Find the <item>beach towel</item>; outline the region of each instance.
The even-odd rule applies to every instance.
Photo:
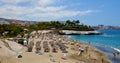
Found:
[[[43,55],[45,53],[43,52],[36,52],[36,54]]]

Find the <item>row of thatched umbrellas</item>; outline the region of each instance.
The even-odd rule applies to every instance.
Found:
[[[58,48],[64,53],[67,53],[66,47],[67,48],[64,43],[60,42],[56,39],[56,40],[51,39],[51,37],[48,38],[51,39],[51,41],[37,41],[35,45],[36,52],[39,52],[41,50],[41,42],[43,42],[43,49],[44,49],[44,52],[50,52],[50,46],[51,46],[51,50],[52,50],[52,52],[55,52],[55,53],[58,52]],[[27,50],[28,52],[32,52],[32,50],[34,45],[34,41],[32,41],[27,45],[28,48]],[[47,37],[49,34],[43,34],[41,35],[42,36],[41,39],[45,40],[43,38]],[[51,36],[52,34],[50,34]],[[38,35],[40,37],[40,36]],[[49,45],[51,45],[49,46]],[[46,36],[45,35],[46,35]]]

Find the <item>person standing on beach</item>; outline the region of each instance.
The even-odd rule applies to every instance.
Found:
[[[104,63],[104,59],[103,58],[101,59],[102,63]]]
[[[67,53],[63,53],[61,58],[65,60],[67,56]]]
[[[117,55],[118,58],[120,55],[120,53],[119,52],[116,53]]]

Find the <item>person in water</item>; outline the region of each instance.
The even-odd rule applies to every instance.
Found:
[[[113,53],[113,57],[116,57],[116,53]]]

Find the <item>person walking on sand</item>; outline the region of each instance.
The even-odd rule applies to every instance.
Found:
[[[86,54],[88,52],[89,46],[86,46],[85,48]]]
[[[84,49],[79,46],[79,49],[78,56],[82,56],[82,55],[84,51]]]

